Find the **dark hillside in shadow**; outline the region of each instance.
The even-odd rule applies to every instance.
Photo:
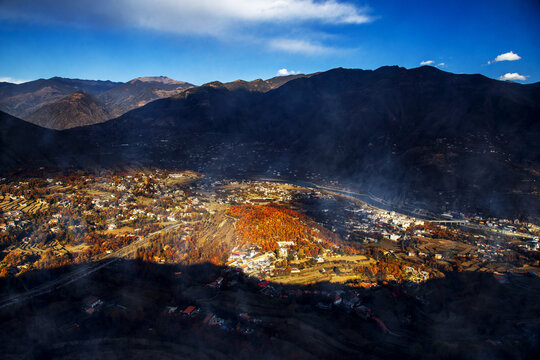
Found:
[[[104,123],[56,132],[30,125],[0,112],[0,170],[41,167],[129,167],[184,168],[227,176],[278,171],[285,176],[290,174],[316,173],[327,179],[355,185],[362,191],[369,191],[392,202],[421,201],[459,211],[487,210],[499,215],[539,214],[538,174],[540,123],[540,88],[498,81],[481,76],[452,74],[428,66],[412,69],[385,66],[375,70],[335,69],[309,77],[294,79],[276,89],[264,93],[209,85],[187,90],[175,96],[155,101]]]
[[[324,283],[308,286],[282,286],[247,277],[232,269],[205,264],[189,266],[157,264],[120,260],[89,275],[53,291],[0,309],[0,337],[4,359],[46,358],[115,359],[181,358],[198,359],[232,358],[243,359],[306,359],[310,358],[333,359],[353,358],[394,359],[430,358],[437,359],[534,359],[539,353],[540,321],[540,279],[527,275],[510,275],[501,282],[488,273],[449,273],[446,278],[429,281],[423,285],[391,284],[371,289],[348,288],[340,285]],[[13,294],[40,282],[56,279],[66,272],[92,268],[95,263],[80,266],[32,273],[0,282],[2,295]]]

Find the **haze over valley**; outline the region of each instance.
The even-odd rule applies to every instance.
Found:
[[[540,6],[534,2],[393,2],[305,0],[141,1],[6,1],[0,3],[0,36],[2,40],[0,90],[0,337],[4,359],[174,359],[536,359],[540,353],[540,55],[532,35],[539,32]]]

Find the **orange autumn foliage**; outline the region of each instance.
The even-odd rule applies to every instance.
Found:
[[[316,230],[312,220],[306,216],[296,211],[272,205],[236,205],[231,207],[227,210],[227,214],[237,218],[236,227],[236,231],[240,243],[244,244],[249,243],[257,245],[266,251],[270,251],[277,250],[277,241],[293,241],[296,246],[311,244],[315,242],[319,239],[326,243],[330,242],[320,230]]]

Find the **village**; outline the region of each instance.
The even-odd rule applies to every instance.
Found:
[[[476,224],[500,230],[498,237],[485,232],[472,232],[453,225],[428,221],[376,207],[344,195],[282,182],[213,178],[191,171],[146,170],[135,172],[70,173],[20,179],[0,178],[0,244],[2,248],[0,276],[20,275],[28,271],[100,260],[138,241],[143,245],[133,251],[135,256],[159,263],[197,262],[197,258],[239,269],[246,274],[260,279],[289,283],[328,281],[332,282],[372,284],[382,281],[403,281],[422,282],[455,270],[499,272],[513,271],[538,273],[539,261],[538,255],[540,227],[536,224],[515,220],[475,217],[466,220],[468,224]],[[289,227],[295,227],[295,217],[306,216],[308,220],[299,220],[298,225],[313,230],[313,234],[289,239],[273,235],[268,249],[252,242],[246,234],[241,244],[238,240],[238,218],[230,211],[236,207],[240,209],[278,209],[278,216],[282,208],[294,210]],[[211,256],[205,257],[205,245],[190,253],[197,244],[206,225],[206,233],[216,233],[227,228],[230,239],[222,241]],[[527,233],[530,237],[525,240],[511,234]],[[321,231],[328,232],[324,241]],[[219,217],[219,224],[210,224]]]
[[[531,222],[475,216],[466,223],[500,229],[500,232],[473,231],[456,223],[436,222],[381,208],[344,194],[283,182],[218,178],[190,171],[139,170],[128,172],[68,173],[20,178],[0,178],[0,281],[21,291],[2,299],[0,306],[25,306],[41,299],[54,299],[57,322],[50,328],[43,329],[75,343],[89,333],[113,332],[118,338],[132,337],[174,339],[191,337],[229,347],[228,339],[245,343],[305,342],[308,347],[319,342],[297,337],[287,321],[301,321],[305,332],[334,343],[334,329],[349,329],[352,335],[361,330],[376,339],[400,342],[413,329],[424,326],[427,320],[412,314],[436,314],[434,294],[453,297],[461,304],[458,288],[472,289],[479,284],[501,287],[502,293],[523,293],[540,274],[539,227]],[[53,271],[58,277],[41,281],[38,275]],[[25,318],[34,316],[30,310],[21,312]],[[446,294],[447,281],[455,288]],[[530,235],[527,239],[516,235],[523,233]],[[330,329],[321,336],[321,328]]]

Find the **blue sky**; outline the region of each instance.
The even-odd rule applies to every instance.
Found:
[[[386,65],[398,65],[408,68],[418,67],[423,62],[454,73],[480,73],[495,79],[505,78],[527,83],[540,81],[540,0],[447,1],[393,0],[366,1],[332,0],[93,0],[0,0],[0,81],[17,81],[58,76],[75,78],[126,81],[139,76],[163,75],[197,84],[217,80],[224,81],[274,77],[277,73],[296,72],[309,73],[339,67],[373,69]]]

